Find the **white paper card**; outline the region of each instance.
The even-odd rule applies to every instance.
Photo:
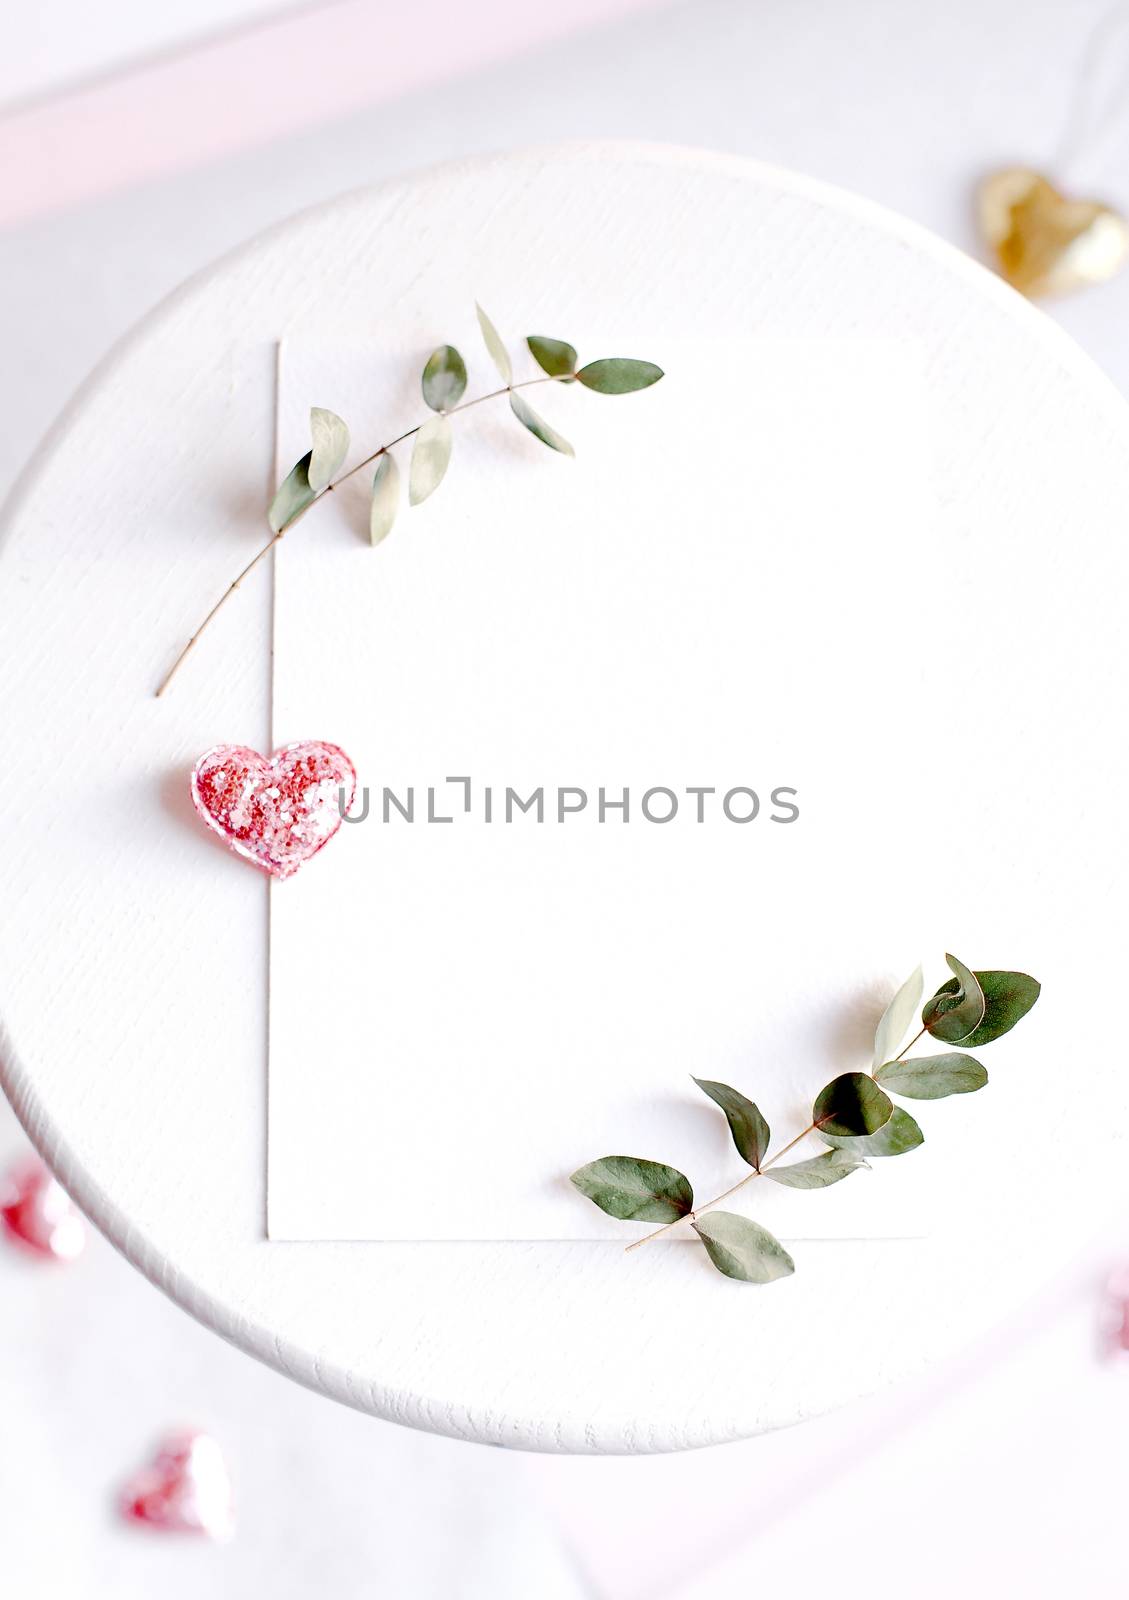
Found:
[[[636,1228],[606,1218],[567,1183],[570,1170],[604,1153],[643,1155],[679,1166],[704,1201],[746,1173],[720,1116],[689,1075],[731,1082],[758,1102],[780,1145],[805,1125],[814,1093],[835,1073],[869,1065],[874,1023],[898,981],[960,932],[947,882],[919,891],[922,846],[941,849],[952,802],[922,732],[952,710],[975,667],[935,580],[947,557],[933,529],[927,391],[912,343],[763,340],[737,346],[691,340],[651,351],[668,374],[653,390],[619,398],[545,384],[525,395],[577,447],[576,461],[552,453],[516,423],[503,396],[457,416],[450,474],[429,501],[401,515],[379,550],[366,544],[368,467],[286,536],[276,563],[274,743],[321,737],[352,754],[370,811],[271,897],[269,1231],[273,1239],[629,1239]],[[961,1182],[967,1104],[930,1104],[937,1143],[813,1194],[755,1180],[735,1205],[788,1238],[915,1236],[932,1226],[940,1185]],[[280,364],[279,461],[285,469],[308,447],[308,406],[330,406],[351,422],[355,460],[422,414],[412,350],[286,343]],[[498,386],[475,352],[469,395]],[[544,820],[514,804],[541,792]],[[789,1160],[820,1152],[812,1137]]]

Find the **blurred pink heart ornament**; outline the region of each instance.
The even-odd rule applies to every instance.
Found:
[[[217,1441],[203,1432],[185,1431],[167,1437],[152,1460],[129,1481],[122,1493],[121,1512],[126,1521],[143,1523],[157,1532],[196,1534],[224,1543],[234,1536],[234,1514],[231,1485],[225,1459]]]
[[[1101,1317],[1103,1353],[1108,1357],[1129,1355],[1129,1261],[1117,1267],[1110,1275],[1106,1284]]]
[[[16,1164],[0,1181],[0,1220],[7,1235],[26,1249],[42,1258],[62,1262],[74,1261],[82,1252],[86,1242],[86,1224],[66,1193],[43,1162],[37,1156],[28,1156]]]

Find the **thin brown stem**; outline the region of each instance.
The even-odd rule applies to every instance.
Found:
[[[164,694],[176,672],[195,645],[203,632],[229,598],[240,586],[242,582],[283,537],[283,532],[279,531],[264,545],[231,583],[208,613],[174,662],[155,693],[158,698]]]
[[[898,1061],[902,1060],[909,1050],[913,1048],[922,1038],[928,1031],[927,1027],[923,1025],[917,1034],[903,1048],[894,1059]]]
[[[156,697],[161,697],[205,630],[246,577],[275,546],[289,529],[324,497],[386,452],[417,434],[424,424],[421,422],[380,447],[320,491],[303,511],[267,542],[229,585],[208,613],[175,660],[156,691]],[[567,374],[560,377],[548,376],[505,386],[452,408],[446,415],[452,416],[516,390],[541,384],[576,381]]]
[[[717,1205],[755,1179],[759,1177],[811,1133],[819,1125],[813,1122],[758,1168],[747,1174],[735,1184],[711,1200],[696,1207],[683,1216],[659,1228],[626,1246],[625,1250],[629,1252],[660,1236],[683,1222],[693,1222],[697,1216]]]
[[[922,1026],[918,1033],[912,1038],[892,1060],[901,1061],[905,1056],[921,1039],[928,1031],[927,1026]],[[873,1066],[870,1076],[875,1077],[881,1066],[889,1063],[878,1062]]]
[[[916,1044],[920,1038],[924,1038],[929,1031],[928,1027],[924,1027],[916,1033],[907,1045],[903,1045],[894,1057],[894,1061],[900,1061]],[[876,1061],[870,1072],[870,1077],[876,1078],[883,1068],[889,1066],[889,1061]]]

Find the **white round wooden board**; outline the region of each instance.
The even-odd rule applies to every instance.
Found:
[[[709,1273],[696,1246],[672,1244],[625,1256],[615,1244],[278,1244],[265,1241],[266,880],[236,862],[200,896],[183,864],[210,846],[190,811],[184,774],[199,753],[221,738],[266,747],[270,729],[270,587],[265,569],[234,599],[164,701],[152,698],[159,676],[239,560],[256,548],[271,480],[275,343],[312,326],[375,341],[390,324],[427,349],[478,297],[516,328],[606,329],[626,301],[632,323],[661,337],[892,336],[921,342],[935,406],[936,501],[956,559],[975,561],[979,541],[1010,540],[1018,563],[1047,560],[1045,644],[1078,679],[1080,717],[1096,697],[1120,741],[1124,698],[1112,670],[1117,568],[1095,570],[1093,551],[1121,544],[1129,492],[1129,412],[1105,379],[1051,323],[975,264],[924,231],[857,199],[755,164],[708,154],[598,143],[465,162],[344,198],[272,230],[182,289],[145,321],[92,378],[34,461],[7,512],[0,599],[7,765],[0,801],[0,1072],[19,1116],[79,1203],[129,1259],[187,1310],[247,1351],[328,1395],[389,1419],[485,1443],[551,1451],[638,1452],[702,1446],[799,1421],[900,1378],[959,1347],[1032,1292],[1079,1234],[1121,1199],[1127,1079],[1105,1041],[1117,995],[1103,991],[1113,938],[1097,916],[1077,936],[1094,954],[1097,986],[1072,1059],[1041,1063],[1038,1094],[993,1162],[1017,1161],[1016,1195],[958,1238],[806,1244],[796,1277],[758,1292]],[[1124,851],[1108,829],[1108,796],[1077,795],[1047,728],[1047,782],[1060,790],[1063,813],[1108,860],[1108,889],[1124,884]],[[1071,1166],[1037,1183],[1031,1150],[1090,1129]],[[938,782],[985,782],[974,754],[938,761]],[[913,656],[913,626],[891,627],[891,671]],[[861,711],[880,742],[881,707]],[[1086,559],[1069,559],[1082,529]],[[419,1183],[433,1181],[421,1147]]]

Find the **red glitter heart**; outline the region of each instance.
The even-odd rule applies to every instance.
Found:
[[[141,1522],[158,1532],[200,1534],[219,1541],[229,1540],[235,1531],[230,1480],[219,1444],[204,1433],[187,1432],[166,1438],[151,1463],[143,1468],[124,1489],[121,1500],[121,1513],[126,1520]]]
[[[195,806],[208,825],[229,843],[233,850],[280,879],[290,876],[334,836],[355,795],[356,773],[350,758],[338,746],[317,741],[289,744],[269,759],[246,747],[231,745],[214,746],[197,761],[190,785]]]

